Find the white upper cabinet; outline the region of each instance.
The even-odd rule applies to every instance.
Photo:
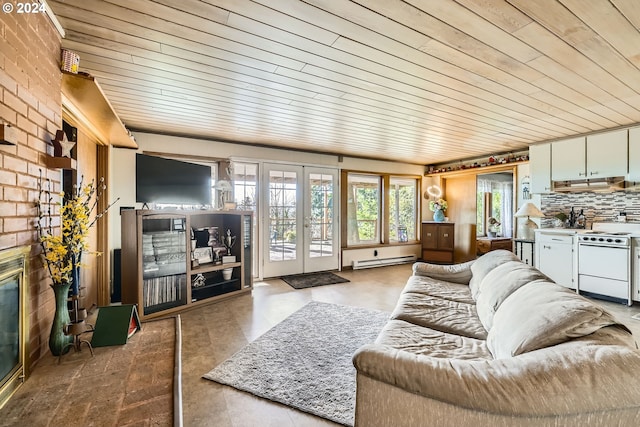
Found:
[[[553,181],[562,181],[586,179],[586,141],[585,137],[579,137],[553,142],[551,150],[551,169]]]
[[[531,181],[531,193],[533,194],[548,193],[552,191],[551,182],[551,144],[545,144],[533,145],[529,147],[529,161]]]
[[[628,164],[628,129],[622,129],[583,137],[573,138],[559,141],[552,143],[552,181],[560,181],[591,179],[626,176]]]
[[[591,179],[596,178],[618,177],[627,175],[628,155],[628,129],[623,129],[614,131],[587,136],[586,140],[587,148],[587,178]]]
[[[638,127],[629,129],[629,171],[628,180],[635,182],[640,182],[640,127]]]

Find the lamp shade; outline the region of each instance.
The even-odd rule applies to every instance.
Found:
[[[514,217],[525,217],[528,219],[526,221],[522,222],[518,228],[518,237],[529,240],[534,240],[535,236],[534,230],[537,228],[537,224],[534,223],[529,217],[540,218],[544,217],[544,215],[532,202],[527,202],[515,213]]]
[[[527,203],[520,207],[514,216],[517,217],[529,217],[540,218],[544,217],[543,212],[539,209],[531,202],[527,202]]]

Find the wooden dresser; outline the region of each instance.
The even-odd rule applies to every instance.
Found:
[[[442,222],[424,221],[422,225],[421,242],[422,240],[422,258],[425,262],[440,263],[453,263],[454,257],[454,223],[448,222]]]

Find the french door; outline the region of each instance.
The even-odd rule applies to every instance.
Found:
[[[339,261],[338,222],[335,214],[338,207],[338,173],[336,169],[276,164],[265,164],[263,170],[263,206],[265,206],[265,224],[263,231],[264,252],[263,277],[273,277],[319,271],[339,269]]]

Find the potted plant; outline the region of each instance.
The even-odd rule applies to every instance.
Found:
[[[89,229],[98,219],[102,217],[113,203],[109,205],[101,212],[97,212],[98,200],[106,188],[102,178],[97,186],[93,181],[86,185],[80,184],[74,187],[74,191],[70,194],[59,193],[57,197],[51,191],[51,182],[47,179],[45,189],[41,175],[38,185],[39,189],[39,197],[36,203],[38,218],[36,225],[44,265],[52,280],[51,287],[54,291],[55,311],[49,341],[49,347],[53,355],[58,356],[67,352],[72,344],[72,334],[67,333],[71,324],[80,321],[77,311],[77,300],[79,293],[79,271],[82,253],[88,249],[87,240]],[[69,314],[67,301],[70,297],[76,301],[73,323]],[[60,220],[54,218],[59,214]]]
[[[433,220],[439,222],[444,222],[445,218],[444,212],[448,207],[447,201],[441,198],[437,200],[433,200],[429,202],[429,209],[434,213]]]
[[[490,217],[487,222],[488,222],[488,229],[487,233],[488,237],[492,238],[497,236],[498,232],[500,231],[500,227],[501,223],[494,217]]]

